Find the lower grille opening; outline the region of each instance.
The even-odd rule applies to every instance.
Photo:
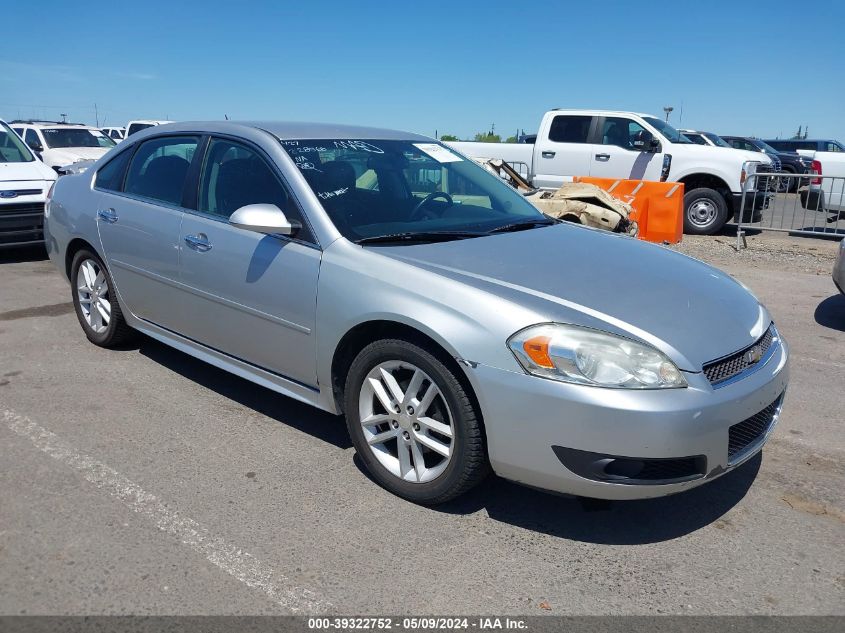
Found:
[[[618,458],[608,462],[604,469],[604,473],[611,479],[623,478],[648,481],[671,480],[682,479],[704,474],[705,463],[702,457],[688,457],[672,459],[636,459]]]
[[[677,483],[703,477],[706,472],[707,460],[703,455],[674,458],[653,459],[618,456],[583,451],[557,446],[552,446],[553,451],[564,466],[575,474],[588,479],[622,484],[637,485],[650,484],[655,485]]]
[[[764,438],[776,421],[783,399],[783,393],[775,401],[758,413],[737,424],[733,425],[729,429],[728,457],[730,462],[748,448]]]

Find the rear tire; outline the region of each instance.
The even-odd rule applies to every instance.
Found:
[[[108,348],[120,345],[132,339],[137,333],[127,325],[118,301],[113,280],[108,270],[98,255],[87,249],[81,249],[74,257],[71,267],[70,281],[76,315],[88,340],[99,346]]]
[[[684,233],[695,235],[712,235],[721,229],[727,221],[728,213],[727,202],[719,192],[708,188],[695,188],[684,195]]]
[[[489,471],[482,426],[469,394],[452,371],[429,350],[404,340],[386,339],[373,342],[362,350],[352,363],[346,380],[344,402],[348,430],[358,455],[373,478],[390,492],[416,503],[431,505],[443,503],[464,493],[482,481]]]

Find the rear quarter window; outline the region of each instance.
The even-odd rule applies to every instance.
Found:
[[[120,192],[122,188],[124,176],[132,154],[131,150],[122,152],[105,164],[97,173],[95,180],[95,187],[106,190]]]

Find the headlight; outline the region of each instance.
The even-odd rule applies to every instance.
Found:
[[[687,383],[681,372],[671,360],[655,348],[632,340],[596,330],[576,326],[559,324],[544,324],[527,328],[513,335],[508,341],[508,345],[521,365],[529,374],[570,383],[615,388],[640,389],[676,388],[686,387]]]

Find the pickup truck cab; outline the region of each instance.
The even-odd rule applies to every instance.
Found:
[[[684,214],[684,231],[693,234],[713,234],[741,209],[743,182],[757,172],[771,171],[771,161],[765,155],[728,148],[697,145],[659,117],[640,113],[596,110],[551,110],[544,115],[534,144],[501,144],[466,142],[448,143],[457,150],[474,158],[501,159],[514,164],[537,188],[556,189],[576,176],[680,182],[685,183]],[[746,209],[752,214],[768,205],[768,197],[757,195],[753,181],[748,189]]]
[[[19,136],[4,122],[0,119],[0,249],[8,247],[29,245],[43,242],[43,223],[44,209],[47,193],[57,178],[57,174],[34,155]]]

